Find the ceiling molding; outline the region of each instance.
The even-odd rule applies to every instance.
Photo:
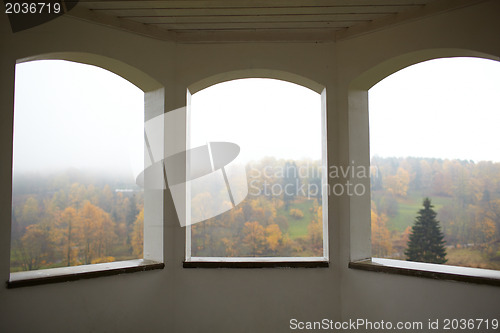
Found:
[[[65,15],[86,21],[91,22],[110,27],[129,32],[165,41],[175,41],[176,33],[150,25],[102,14],[96,12],[78,5]]]
[[[142,0],[81,0],[78,5],[65,15],[159,40],[186,43],[284,42],[319,42],[338,41],[373,32],[395,25],[456,9],[477,4],[489,0]]]
[[[370,22],[360,23],[340,31],[336,32],[335,40],[339,41],[364,34],[375,32],[395,25],[405,23],[425,17],[434,15],[457,9],[459,8],[471,6],[482,2],[491,1],[489,0],[436,0],[438,1],[431,2],[422,7],[400,13],[390,15]]]

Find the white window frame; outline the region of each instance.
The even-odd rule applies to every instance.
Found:
[[[324,88],[320,92],[321,100],[321,131],[322,140],[321,144],[322,164],[323,171],[322,176],[322,195],[323,239],[323,255],[319,257],[193,257],[191,250],[191,225],[186,225],[185,259],[185,263],[281,263],[309,263],[318,262],[329,263],[329,246],[328,223],[328,187],[328,170],[327,147],[327,102],[326,89]],[[191,97],[192,99],[192,93],[188,88],[186,100],[187,102],[186,139],[187,147],[189,147],[190,135]],[[186,200],[186,211],[190,213],[190,200]],[[190,198],[189,187],[186,190],[186,197]],[[290,82],[281,79],[277,79],[286,82]]]
[[[152,190],[144,189],[144,213],[143,258],[112,262],[101,264],[93,264],[34,270],[35,271],[10,272],[7,288],[12,288],[57,282],[62,282],[101,276],[164,268],[164,250],[163,246],[164,232],[164,218],[165,196],[164,190]],[[53,53],[20,59],[15,64],[38,60],[65,60],[83,64],[92,65],[110,71],[135,84],[144,92],[144,117],[146,121],[164,113],[165,92],[161,84],[133,67],[114,59],[92,54],[82,53],[64,52],[60,53]],[[144,178],[153,177],[146,171]],[[164,131],[158,135],[164,136]]]
[[[467,267],[420,263],[391,259],[372,258],[371,243],[371,191],[369,190],[362,196],[349,196],[349,268],[356,269],[435,279],[452,280],[464,282],[494,285],[500,285],[500,271],[488,270]],[[461,56],[480,57],[499,61],[498,57],[470,50],[456,49],[428,49],[405,54],[385,61],[373,67],[360,75],[350,82],[347,99],[349,160],[355,160],[359,165],[370,166],[369,114],[368,95],[368,90],[378,82],[395,72],[411,65],[432,59]],[[365,179],[358,179],[366,188],[370,189],[370,176]]]

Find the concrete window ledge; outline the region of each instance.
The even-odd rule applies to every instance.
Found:
[[[162,263],[150,260],[137,259],[135,260],[119,261],[115,262],[56,268],[31,271],[27,271],[11,273],[9,281],[7,281],[7,288],[13,288],[38,285],[52,283],[72,281],[91,278],[143,271],[158,269],[163,269],[165,265]]]
[[[184,268],[325,268],[329,267],[328,262],[190,262],[186,261],[182,264]]]
[[[257,258],[255,257],[246,258],[240,257],[197,257],[184,261],[183,266],[185,268],[325,268],[329,267],[329,261],[325,258],[310,257],[306,258],[286,257],[274,257],[276,258],[264,257]]]
[[[382,272],[386,273],[428,278],[442,280],[448,280],[498,286],[500,286],[500,271],[484,269],[463,267],[433,264],[405,261],[389,259],[374,258],[364,260],[349,262],[349,268],[377,272]]]

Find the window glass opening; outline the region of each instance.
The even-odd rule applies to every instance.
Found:
[[[325,134],[321,95],[307,88],[291,83],[273,79],[254,78],[235,80],[217,84],[195,93],[191,98],[189,138],[191,147],[209,147],[212,158],[216,161],[217,143],[232,143],[239,147],[237,157],[226,166],[220,178],[223,186],[215,187],[217,166],[212,165],[214,177],[198,189],[191,185],[191,210],[192,218],[198,214],[211,217],[188,227],[187,260],[217,260],[216,258],[229,258],[246,260],[268,258],[319,258],[323,260],[327,255],[325,217],[322,212],[327,199],[323,194],[325,158],[323,140]],[[236,177],[230,166],[243,170],[244,178]]]
[[[371,196],[372,256],[378,257],[490,269],[500,269],[500,152],[496,144],[500,141],[498,126],[500,119],[500,101],[497,96],[500,89],[500,65],[497,61],[475,58],[447,58],[427,61],[403,69],[387,77],[369,90],[371,174]]]
[[[143,191],[136,184],[135,176],[141,172],[144,164],[143,146],[144,130],[144,94],[140,89],[117,75],[98,67],[60,60],[43,60],[21,63],[16,66],[13,163],[11,259],[11,272],[90,264],[142,258],[143,240],[144,206]]]

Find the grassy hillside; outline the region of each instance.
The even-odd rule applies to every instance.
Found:
[[[289,226],[288,232],[291,239],[295,239],[307,235],[308,231],[307,227],[313,218],[313,214],[312,209],[314,204],[314,200],[299,199],[289,205],[289,209],[285,211],[284,207],[283,207],[277,211],[277,215],[287,218]],[[290,209],[300,209],[304,215],[302,219],[298,219],[291,217],[289,213]]]
[[[422,207],[423,198],[426,196],[422,194],[417,192],[407,194],[407,198],[401,199],[402,198],[397,199],[399,207],[398,213],[396,216],[389,218],[387,225],[389,230],[404,231],[408,226],[412,226],[415,218],[418,212]],[[446,204],[450,202],[452,199],[448,197],[438,197],[434,196],[430,198],[434,206],[434,210],[437,212]],[[439,213],[437,217],[439,220]]]

